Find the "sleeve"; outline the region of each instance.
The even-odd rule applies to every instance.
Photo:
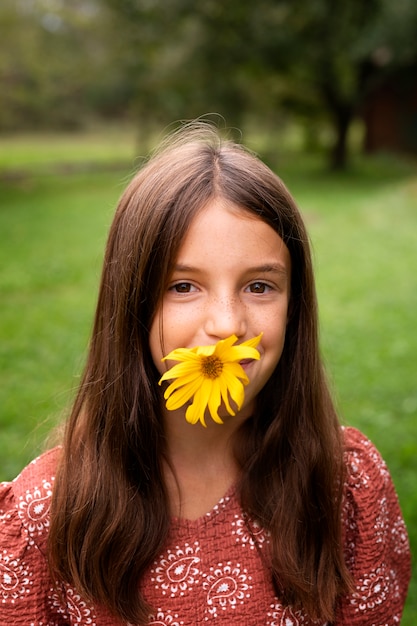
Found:
[[[34,541],[33,536],[24,525],[20,515],[20,503],[14,492],[14,483],[0,483],[0,626],[30,626],[67,626],[68,622],[59,610],[59,600],[54,598],[54,590],[48,570],[47,559],[41,546]]]
[[[345,430],[347,474],[345,484],[343,516],[346,561],[352,574],[354,587],[352,593],[342,599],[338,611],[335,626],[392,626],[400,623],[411,573],[411,558],[407,532],[393,483],[385,463],[372,443],[357,430],[350,428]]]

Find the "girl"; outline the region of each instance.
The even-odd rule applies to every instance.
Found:
[[[48,452],[27,467],[13,483],[3,485],[0,510],[1,623],[37,626],[147,624],[171,626],[205,624],[336,626],[399,624],[410,575],[410,557],[406,530],[387,468],[373,445],[358,431],[339,426],[319,357],[315,288],[307,234],[296,205],[281,180],[243,147],[221,139],[213,127],[194,123],[177,132],[136,175],[122,196],[109,235],[89,356],[62,446]]]

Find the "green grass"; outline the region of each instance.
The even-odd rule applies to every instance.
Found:
[[[46,432],[66,405],[81,365],[88,338],[106,233],[116,199],[121,191],[121,173],[32,182],[29,189],[8,189],[1,192],[0,226],[2,241],[0,253],[0,281],[2,297],[0,326],[0,373],[2,380],[0,392],[0,415],[2,435],[0,449],[1,477],[10,477],[33,454],[34,444],[42,440]]]
[[[124,130],[120,137],[114,134],[67,137],[65,143],[43,138],[0,139],[0,232],[0,379],[0,479],[11,479],[40,450],[47,433],[66,411],[83,364],[91,324],[106,234],[115,205],[133,165],[134,134]],[[414,552],[417,548],[417,375],[417,164],[386,157],[355,162],[350,172],[335,175],[325,172],[318,159],[288,153],[279,155],[273,163],[296,197],[308,223],[313,244],[320,305],[323,355],[329,370],[342,420],[358,427],[372,438],[389,464],[400,497]],[[102,172],[79,171],[68,176],[48,174],[49,165],[63,162],[77,165],[85,161],[98,161],[103,165],[119,162],[121,170]],[[402,625],[415,626],[417,616],[417,580],[414,576]],[[29,168],[29,176],[22,175]]]
[[[387,461],[397,488],[410,536],[413,555],[417,550],[417,220],[417,164],[401,162],[384,157],[359,164],[348,173],[331,176],[323,172],[315,162],[300,161],[281,163],[281,172],[294,194],[307,219],[313,244],[321,320],[322,349],[335,392],[341,418],[346,423],[358,427],[373,440]],[[414,626],[417,621],[417,578],[414,573],[402,622],[403,626]]]
[[[97,164],[122,163],[131,160],[134,152],[134,148],[138,135],[131,127],[109,126],[104,129],[93,129],[88,132],[81,132],[29,134],[5,135],[0,137],[0,172],[14,171],[23,172],[29,170],[34,173],[51,172],[57,166],[70,168],[80,164],[93,163]]]

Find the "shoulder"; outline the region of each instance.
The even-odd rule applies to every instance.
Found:
[[[410,551],[407,532],[394,485],[386,464],[381,455],[372,442],[355,428],[344,428],[345,456],[345,472],[343,514],[343,521],[345,541],[345,558],[354,580],[355,592],[344,601],[343,612],[351,617],[339,623],[359,624],[363,618],[362,611],[376,611],[376,607],[380,607],[378,617],[373,617],[372,623],[382,623],[383,613],[399,616],[404,602],[410,576]]]
[[[60,454],[60,448],[56,447],[46,452],[30,463],[13,481],[0,484],[0,532],[3,537],[5,533],[9,536],[20,534],[22,540],[39,546],[46,542],[47,530],[49,526],[49,512],[56,469]]]
[[[366,527],[372,519],[375,524],[369,524],[369,530],[372,534],[379,529],[379,522],[385,515],[389,514],[392,520],[397,517],[399,526],[403,525],[402,517],[395,488],[387,466],[380,453],[372,442],[356,428],[343,428],[345,469],[344,490],[345,497],[344,510],[349,519],[354,515],[356,528]]]
[[[373,443],[362,433],[358,430],[352,427],[343,427],[344,449],[346,472],[346,481],[349,486],[367,488],[371,486],[370,481],[376,481],[382,484],[390,481],[390,475],[386,463]]]
[[[343,510],[344,544],[345,559],[353,578],[353,592],[341,600],[337,624],[388,624],[400,623],[401,613],[405,600],[410,577],[410,550],[407,532],[395,488],[386,464],[378,450],[370,440],[359,431],[353,428],[343,428],[344,439],[345,473]]]
[[[36,483],[40,483],[48,479],[53,480],[55,475],[57,466],[61,452],[61,447],[57,446],[45,452],[36,458],[24,468],[20,474],[12,481],[14,491],[19,491]]]
[[[354,509],[357,523],[361,520],[365,522],[368,517],[390,510],[392,514],[396,515],[402,520],[396,491],[386,463],[373,443],[357,429],[349,427],[343,429],[344,439],[345,479],[344,489],[345,493],[345,510]]]
[[[53,588],[49,575],[46,549],[49,526],[49,514],[55,471],[60,452],[58,447],[44,454],[28,465],[14,481],[0,483],[0,602],[2,609],[2,616],[8,619],[8,623],[24,624],[35,623],[33,618],[42,616],[40,623],[52,623],[52,614],[46,605],[53,603],[53,599],[49,602],[47,592]],[[53,624],[62,623],[54,618]]]

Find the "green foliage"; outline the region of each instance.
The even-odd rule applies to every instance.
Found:
[[[332,128],[331,153],[333,167],[342,167],[346,164],[348,135],[352,120],[358,115],[364,97],[388,71],[417,63],[417,3],[413,0],[344,0],[336,4],[331,0],[229,0],[201,0],[197,3],[186,0],[65,0],[3,0],[0,4],[0,77],[1,85],[0,112],[0,132],[17,129],[83,127],[92,116],[131,116],[143,123],[160,127],[174,120],[197,117],[208,112],[221,113],[229,125],[242,126],[248,117],[257,119],[259,126],[267,119],[276,123],[283,109],[304,119],[310,130],[327,123]]]
[[[225,116],[229,124],[240,126],[248,114],[262,118],[285,106],[292,112],[304,116],[311,126],[325,120],[333,129],[331,163],[335,168],[344,167],[347,159],[348,133],[352,122],[358,114],[364,98],[386,72],[417,60],[417,11],[415,1],[403,0],[400,5],[384,0],[347,0],[335,6],[333,0],[261,0],[256,3],[245,0],[226,3],[221,0],[202,0],[197,4],[186,0],[156,1],[152,3],[139,3],[132,0],[106,0],[123,27],[123,36],[128,38],[127,55],[131,57],[134,50],[138,59],[147,58],[146,70],[142,64],[137,76],[137,102],[150,94],[157,111],[168,119],[197,116],[207,111],[217,111]]]
[[[110,100],[110,90],[118,83],[110,49],[106,18],[106,14],[96,1],[67,0],[63,2],[48,2],[44,0],[2,0],[0,7],[0,26],[2,34],[0,45],[0,75],[1,87],[0,110],[0,132],[29,128],[77,128],[83,126],[84,120],[92,111],[101,112],[115,105]],[[100,97],[104,92],[108,95],[104,104]]]
[[[314,249],[322,327],[322,347],[343,421],[357,426],[375,441],[392,471],[410,533],[413,551],[417,550],[417,493],[414,486],[417,469],[417,402],[416,369],[417,335],[414,328],[417,314],[417,181],[415,165],[388,158],[355,161],[353,169],[335,176],[325,172],[318,158],[276,149],[279,140],[271,134],[267,137],[249,136],[252,148],[269,155],[270,164],[281,174],[298,201],[308,223]],[[12,181],[10,166],[6,177],[1,175],[7,164],[5,158],[0,165],[0,287],[2,298],[0,313],[0,479],[11,479],[41,448],[47,432],[60,421],[70,403],[83,364],[94,307],[105,238],[116,201],[133,169],[103,173],[80,173],[64,176],[45,175],[45,162],[78,161],[84,145],[89,147],[89,159],[111,159],[112,145],[122,166],[130,157],[134,144],[128,133],[118,145],[113,134],[106,140],[93,135],[86,138],[77,152],[70,153],[68,141],[60,151],[58,143],[41,139],[31,153],[23,139],[12,154],[12,143],[6,146],[14,165],[32,169],[28,176]],[[417,614],[417,579],[414,575],[402,626],[414,626]],[[43,162],[41,171],[37,159]]]

